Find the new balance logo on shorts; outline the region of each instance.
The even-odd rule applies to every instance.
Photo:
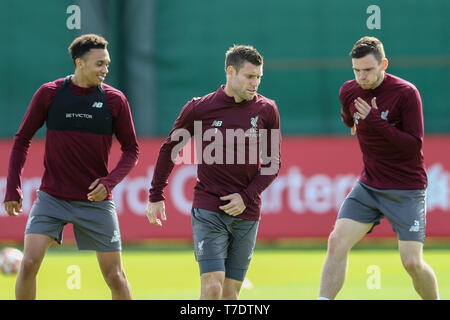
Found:
[[[411,226],[409,230],[411,232],[419,232],[419,226],[420,228],[419,222],[418,220],[414,220],[414,225]]]
[[[254,248],[253,247],[249,256],[248,255],[248,260],[251,260],[252,257],[254,252]]]
[[[111,244],[112,242],[116,242],[120,241],[121,238],[120,233],[118,230],[115,230],[114,233],[114,235],[111,240]]]

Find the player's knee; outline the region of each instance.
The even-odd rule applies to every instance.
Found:
[[[29,276],[33,276],[37,274],[40,264],[41,260],[31,256],[24,256],[22,261],[21,264],[21,270],[22,276],[28,277]]]
[[[422,260],[416,257],[407,257],[402,260],[402,262],[404,267],[410,275],[415,275],[420,271],[422,267]]]
[[[221,282],[217,279],[211,279],[205,283],[204,287],[204,291],[202,295],[207,299],[220,299],[222,296],[223,287]]]
[[[115,290],[121,289],[126,283],[127,282],[126,277],[123,271],[119,270],[115,270],[108,272],[105,277],[105,280],[110,289]]]
[[[330,234],[330,235],[328,239],[328,254],[333,255],[339,255],[343,253],[344,252],[348,251],[348,248],[346,247],[344,239],[341,237],[340,233],[335,230]]]
[[[222,299],[225,300],[237,300],[238,298],[241,286],[241,284],[237,282],[232,281],[231,283],[224,283],[223,288],[222,295]]]

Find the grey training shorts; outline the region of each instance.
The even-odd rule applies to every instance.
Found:
[[[193,208],[191,211],[191,217],[195,258],[199,262],[200,274],[209,272],[224,271],[226,278],[243,281],[247,272],[253,252],[255,246],[259,221],[254,221],[246,220],[204,209]]]
[[[25,234],[41,234],[49,236],[53,238],[60,244],[62,243],[63,232],[64,226],[68,223],[73,224],[73,229],[78,249],[81,250],[92,250],[104,252],[117,251],[121,251],[121,239],[119,225],[114,203],[113,201],[107,200],[99,202],[81,201],[67,201],[58,199],[45,192],[37,190],[37,198],[31,209],[26,228]]]
[[[371,187],[358,181],[353,188],[344,201],[338,213],[338,219],[342,218],[346,218],[365,223],[374,223],[375,226],[380,223],[381,218],[386,217],[397,234],[399,240],[424,242],[425,238],[426,216],[426,189],[418,190],[382,190]]]

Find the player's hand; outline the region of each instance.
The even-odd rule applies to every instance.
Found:
[[[356,133],[357,127],[356,129],[356,125],[355,123],[351,129],[351,135],[355,135]]]
[[[87,194],[87,197],[89,201],[95,201],[97,202],[105,200],[108,194],[106,187],[103,184],[99,183],[100,179],[96,179],[89,187],[88,189],[93,191]]]
[[[145,210],[149,221],[151,224],[156,225],[162,227],[162,223],[161,220],[166,221],[165,209],[165,205],[164,201],[160,201],[158,202],[148,202]],[[158,219],[158,214],[160,214],[161,219]]]
[[[229,200],[231,201],[227,204],[219,207],[219,208],[229,215],[234,216],[236,216],[242,213],[246,208],[246,206],[240,194],[238,193],[234,193],[229,195],[227,195],[219,198],[222,200]]]
[[[372,108],[377,109],[378,109],[376,103],[376,97],[374,97],[371,101],[372,106],[371,106],[361,98],[359,97],[354,101],[355,103],[355,108],[356,108],[358,112],[356,113],[358,114],[360,118],[364,120],[368,115],[372,109]]]
[[[18,201],[8,201],[4,202],[4,206],[5,210],[9,216],[16,216],[20,213],[22,212],[22,198]]]

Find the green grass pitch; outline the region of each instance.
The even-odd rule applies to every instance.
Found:
[[[241,291],[240,299],[246,300],[275,299],[292,300],[317,299],[321,269],[326,253],[325,249],[304,250],[256,249],[247,276],[246,287]],[[135,299],[168,300],[198,299],[200,285],[198,269],[191,250],[129,250],[125,247],[123,254],[124,267]],[[402,267],[398,252],[392,249],[361,249],[350,252],[347,278],[343,289],[336,299],[419,299],[406,272]],[[56,249],[50,249],[44,261],[38,276],[38,299],[110,299],[110,293],[101,275],[94,252]],[[439,284],[441,299],[450,299],[450,249],[425,250],[424,259],[435,271]],[[0,300],[14,299],[15,276],[7,276],[0,274]]]

